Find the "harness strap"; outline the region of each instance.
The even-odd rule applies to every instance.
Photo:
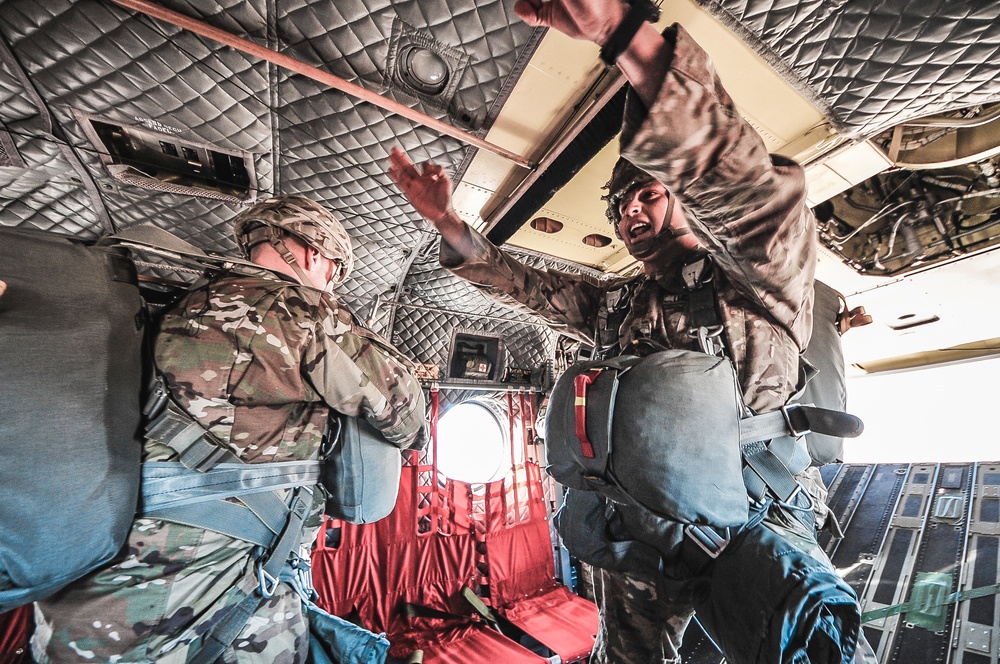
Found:
[[[142,503],[145,511],[161,510],[204,501],[210,501],[228,497],[237,497],[243,500],[256,493],[274,497],[273,491],[314,484],[319,481],[319,461],[311,460],[260,464],[222,463],[205,472],[194,471],[177,462],[145,462],[142,469]],[[276,502],[283,504],[280,499],[275,498]]]
[[[717,308],[717,299],[714,284],[711,260],[706,256],[682,267],[681,274],[684,285],[689,294],[689,300],[688,304],[690,316],[689,327],[693,329],[704,327],[710,328],[721,325],[721,320]]]
[[[743,533],[757,526],[763,521],[772,502],[772,498],[766,498],[751,507],[748,521],[738,528],[718,528],[705,525],[688,524],[684,526],[684,536],[693,546],[689,546],[687,541],[680,549],[681,558],[684,564],[692,574],[697,575],[702,573],[706,566],[719,557],[730,544]]]
[[[847,413],[820,408],[809,405],[791,404],[777,411],[740,419],[741,452],[746,463],[743,471],[744,483],[750,496],[757,501],[762,500],[769,487],[782,503],[787,503],[800,487],[785,461],[775,454],[771,447],[771,441],[779,441],[785,436],[799,437],[811,432],[844,437],[855,437],[861,433],[863,425],[860,419]]]
[[[688,333],[698,339],[700,348],[707,354],[715,356],[725,356],[726,348],[722,335],[724,327],[718,309],[717,295],[715,285],[713,263],[710,257],[705,255],[681,267],[681,276],[687,296],[689,318],[688,323]]]
[[[308,487],[299,487],[292,492],[287,524],[270,553],[260,559],[256,568],[257,584],[242,582],[232,590],[242,597],[237,605],[203,637],[203,645],[186,664],[212,664],[238,636],[262,602],[272,597],[281,579],[283,569],[301,539],[302,529],[312,501],[312,490]]]
[[[204,502],[161,510],[144,511],[143,517],[158,519],[209,530],[265,548],[269,548],[277,538],[277,533],[271,529],[271,525],[259,519],[246,507],[237,503],[220,500],[209,502]]]
[[[261,580],[261,592],[267,598],[273,595],[274,587],[278,584],[281,571],[287,561],[289,556],[298,545],[301,539],[302,530],[312,504],[313,490],[309,487],[299,487],[293,491],[287,523],[277,542],[269,554],[258,563],[258,575]],[[272,584],[269,589],[267,584]]]
[[[844,412],[816,407],[808,404],[790,404],[776,411],[744,418],[740,420],[740,441],[744,443],[767,440],[780,436],[790,435],[796,437],[813,432],[828,435],[844,437],[856,437],[863,431],[863,422],[855,416]]]
[[[177,453],[179,462],[188,468],[201,471],[209,470],[219,463],[225,462],[243,463],[238,457],[226,448],[222,442],[198,423],[189,415],[180,411],[171,401],[160,415],[146,426],[145,438],[167,445]]]
[[[254,575],[248,575],[230,591],[237,598],[233,608],[203,636],[202,646],[189,658],[189,664],[212,664],[231,645],[264,600],[272,597],[281,580],[283,569],[290,559],[298,559],[294,551],[301,541],[303,526],[312,504],[312,487],[319,479],[319,461],[264,464],[247,464],[172,400],[162,378],[158,376],[159,386],[153,390],[144,410],[152,419],[145,430],[147,439],[165,444],[178,454],[178,462],[148,462],[143,465],[143,515],[211,530],[258,546]],[[286,502],[275,491],[292,488]]]
[[[766,443],[762,441],[756,441],[742,446],[742,455],[747,464],[743,471],[744,479],[749,491],[752,485],[755,490],[759,492],[759,484],[752,476],[748,477],[748,472],[752,470],[774,493],[781,503],[787,503],[796,492],[800,489],[800,485],[782,461],[770,451]],[[754,499],[761,499],[755,494]]]

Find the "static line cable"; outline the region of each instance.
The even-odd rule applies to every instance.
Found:
[[[387,98],[306,63],[190,17],[145,0],[112,0],[118,5],[163,21],[257,57],[326,85],[388,111],[429,127],[469,145],[491,152],[529,170],[535,169],[536,164],[515,153],[395,101]]]

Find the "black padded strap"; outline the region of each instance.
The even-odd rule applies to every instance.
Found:
[[[188,468],[203,471],[209,470],[219,463],[243,463],[238,457],[226,448],[222,442],[171,402],[157,419],[148,424],[145,433],[146,438],[166,445],[174,450],[178,455],[178,461]]]
[[[840,411],[819,408],[811,405],[791,404],[779,410],[744,418],[740,422],[740,437],[742,443],[766,440],[781,436],[789,435],[797,437],[812,432],[834,436],[852,438],[859,436],[863,431],[863,422],[856,416]]]

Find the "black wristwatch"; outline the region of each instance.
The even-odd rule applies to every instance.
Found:
[[[621,22],[602,47],[600,51],[600,58],[608,66],[614,65],[621,54],[625,51],[644,21],[655,22],[659,17],[661,9],[650,0],[627,0],[629,8]]]

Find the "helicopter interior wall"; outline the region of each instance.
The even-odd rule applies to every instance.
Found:
[[[259,192],[307,193],[335,211],[353,236],[357,268],[338,293],[354,311],[363,312],[380,296],[391,303],[405,278],[410,256],[432,237],[391,186],[383,169],[389,149],[396,144],[423,159],[432,158],[460,175],[473,150],[459,142],[315,82],[104,1],[38,3],[5,0],[1,32],[10,56],[0,59],[0,115],[25,168],[4,168],[0,174],[0,224],[41,228],[89,239],[149,220],[210,251],[234,253],[228,222],[240,206],[210,198],[145,190],[117,183],[105,170],[98,147],[91,144],[75,111],[253,155]],[[248,2],[213,17],[218,26],[328,67],[333,73],[375,88],[387,96],[414,104],[414,96],[383,75],[376,63],[386,61],[396,23],[419,25],[424,32],[463,45],[469,60],[445,109],[416,100],[419,109],[445,119],[457,109],[468,109],[480,119],[473,131],[485,133],[538,37],[524,22],[510,20],[501,2],[452,2],[447,12],[424,12],[418,2],[394,5],[384,0],[370,0],[361,7],[343,8],[324,2],[284,3],[271,12],[264,1]],[[330,26],[319,31],[302,26]]]
[[[1000,96],[1000,23],[996,6],[982,13],[976,3],[941,0],[901,3],[890,0],[833,3],[822,0],[807,0],[791,3],[772,0],[696,0],[706,10],[737,33],[827,115],[841,134],[861,139],[912,119],[996,101]]]

